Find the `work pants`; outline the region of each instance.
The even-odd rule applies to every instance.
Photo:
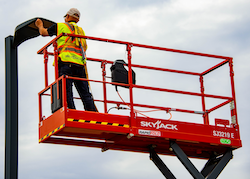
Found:
[[[66,84],[67,102],[68,108],[72,109],[76,109],[73,99],[73,90],[72,92],[73,82],[78,92],[84,106],[84,109],[87,111],[96,111],[97,113],[97,109],[94,103],[94,101],[91,94],[89,90],[89,85],[88,81],[77,80],[71,79],[66,79]],[[62,63],[62,62],[58,64],[59,76],[66,75],[74,77],[85,78],[86,78],[86,75],[85,66],[76,65],[71,63]]]

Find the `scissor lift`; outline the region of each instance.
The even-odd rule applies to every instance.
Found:
[[[45,79],[45,87],[39,94],[39,143],[45,143],[60,144],[101,148],[102,151],[111,150],[129,151],[143,153],[149,153],[151,159],[159,169],[165,177],[171,179],[175,177],[163,162],[158,155],[176,155],[194,178],[217,178],[220,173],[232,157],[232,150],[242,147],[239,130],[236,106],[234,83],[233,58],[229,57],[206,54],[152,46],[122,41],[70,34],[60,34],[37,52],[44,55]],[[55,80],[52,84],[48,84],[48,56],[54,56],[54,60],[58,58],[58,54],[56,40],[63,36],[67,36],[83,38],[90,40],[119,44],[127,47],[128,84],[115,82],[107,81],[106,70],[106,65],[115,63],[112,61],[88,57],[89,61],[101,62],[102,80],[83,79],[67,76],[58,76],[57,59],[55,62]],[[221,59],[219,63],[200,73],[142,65],[132,64],[131,47],[136,47],[176,53],[186,54],[196,56]],[[148,86],[134,84],[132,74],[132,68],[137,68],[166,72],[197,76],[200,82],[200,92],[192,92]],[[103,99],[97,99],[94,101],[104,103],[103,111],[95,112],[80,110],[68,109],[66,99],[66,79],[84,80],[93,83],[102,83]],[[198,111],[178,108],[174,108],[167,106],[156,106],[148,104],[140,104],[134,103],[133,89],[137,89],[170,93],[199,97],[201,99],[202,111]],[[226,64],[229,65],[229,76],[231,84],[231,96],[223,96],[210,94],[206,94],[204,90],[204,76]],[[203,124],[185,121],[167,120],[138,115],[136,109],[138,107],[166,111],[167,113],[176,112],[201,115],[203,119]],[[129,102],[109,100],[107,97],[107,85],[122,86],[128,88],[129,94]],[[42,96],[50,96],[52,102],[59,101],[60,104],[57,111],[46,117],[43,115],[42,104]],[[210,124],[208,114],[230,104],[231,119],[215,119],[215,124]],[[130,107],[130,115],[121,115],[108,113],[108,104],[114,104],[118,108],[122,106]],[[201,172],[198,171],[188,157],[204,159],[208,161]],[[208,109],[205,102],[205,98],[219,99],[223,101]],[[48,52],[48,47],[53,45],[54,52]]]

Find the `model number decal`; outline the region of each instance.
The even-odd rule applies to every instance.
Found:
[[[230,138],[234,138],[234,133],[219,131],[213,130],[213,136],[218,137]]]

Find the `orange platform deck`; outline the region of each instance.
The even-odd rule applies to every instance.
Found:
[[[238,129],[231,126],[224,127],[183,122],[140,117],[136,117],[136,126],[131,128],[129,122],[129,117],[125,116],[101,113],[74,110],[61,108],[52,115],[40,123],[39,132],[39,142],[44,143],[64,144],[69,145],[92,147],[100,148],[104,151],[108,149],[137,152],[144,152],[148,153],[150,145],[156,145],[155,149],[157,153],[165,155],[174,155],[170,149],[169,151],[170,146],[169,142],[172,140],[178,144],[189,157],[200,158],[208,158],[213,154],[225,153],[228,147],[235,149],[242,146],[239,137]]]

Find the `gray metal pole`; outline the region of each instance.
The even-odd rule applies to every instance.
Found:
[[[38,18],[33,18],[19,25],[15,29],[15,34],[13,38],[13,36],[9,36],[5,38],[5,49],[6,69],[5,67],[6,82],[5,86],[6,94],[5,103],[6,107],[5,116],[5,174],[5,179],[18,179],[18,73],[17,52],[17,48],[20,44],[29,39],[36,37],[40,35],[38,30],[36,26],[35,27],[35,22]],[[49,20],[43,18],[39,18],[44,21],[44,27],[47,28],[51,26],[51,25],[56,23]]]
[[[5,67],[6,79],[5,83],[6,88],[5,95],[6,93],[5,102],[6,107],[5,116],[5,171],[5,179],[17,179],[18,177],[18,73],[17,68],[18,70],[17,59],[17,47],[13,47],[13,36],[9,36],[5,38],[5,56],[6,62],[5,60],[6,69]]]

